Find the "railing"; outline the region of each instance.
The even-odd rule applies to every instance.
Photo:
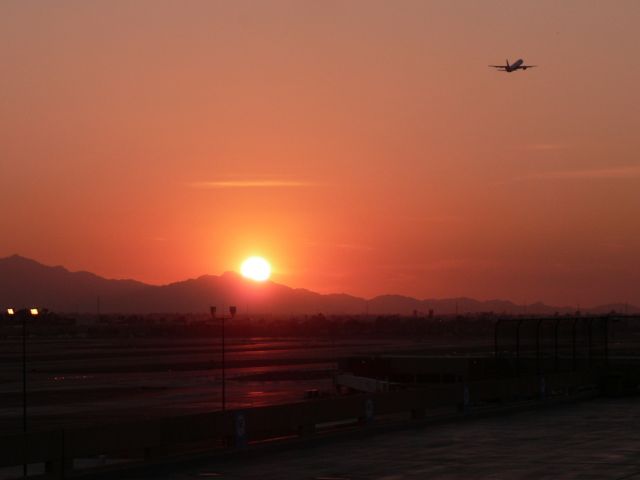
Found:
[[[494,356],[497,360],[503,358],[516,358],[516,373],[520,373],[521,359],[526,356],[535,358],[537,374],[551,370],[556,372],[561,371],[562,359],[571,358],[571,371],[579,370],[582,363],[589,368],[609,365],[609,340],[610,324],[622,318],[637,320],[637,317],[616,317],[612,316],[592,317],[567,317],[555,316],[511,319],[500,319],[494,323]]]

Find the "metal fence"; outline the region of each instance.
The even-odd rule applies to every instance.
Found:
[[[503,369],[504,374],[512,373],[516,375],[538,373],[575,371],[589,369],[606,368],[612,358],[637,353],[640,342],[640,317],[591,316],[583,317],[554,317],[500,319],[494,324],[494,356]]]

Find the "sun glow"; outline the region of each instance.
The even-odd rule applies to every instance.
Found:
[[[268,261],[261,257],[254,256],[246,259],[241,266],[241,274],[245,277],[259,282],[267,280],[271,274],[271,267]]]

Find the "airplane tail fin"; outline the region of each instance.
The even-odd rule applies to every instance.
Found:
[[[508,69],[509,65],[510,67],[508,59],[506,59],[506,66]]]

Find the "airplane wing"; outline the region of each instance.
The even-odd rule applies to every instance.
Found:
[[[506,66],[502,65],[488,65],[489,67],[502,69],[506,69]]]

